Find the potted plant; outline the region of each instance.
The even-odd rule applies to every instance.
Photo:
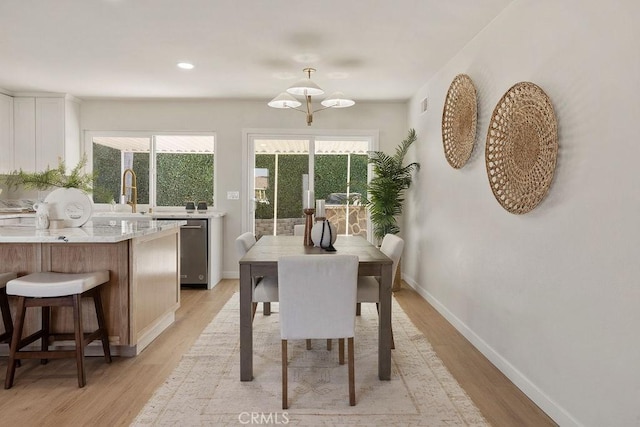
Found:
[[[36,211],[36,218],[52,215],[54,219],[61,221],[68,227],[81,227],[90,217],[94,206],[88,193],[92,191],[92,186],[94,178],[93,174],[85,173],[83,169],[87,161],[86,156],[83,157],[67,176],[65,163],[61,158],[57,167],[53,169],[49,167],[40,172],[26,172],[21,169],[13,172],[5,178],[5,182],[9,188],[22,187],[26,189],[46,190],[52,187],[59,187],[47,195],[44,201],[33,204]]]
[[[94,175],[82,172],[87,162],[86,156],[83,156],[79,163],[70,171],[69,175],[66,174],[66,166],[64,160],[60,159],[57,167],[53,169],[47,167],[44,171],[38,172],[26,172],[21,169],[18,171],[13,171],[10,175],[6,176],[5,182],[8,188],[16,188],[21,186],[27,189],[46,190],[52,187],[67,188],[76,188],[86,193],[91,193]]]
[[[380,151],[369,152],[369,162],[373,167],[374,176],[367,185],[368,199],[364,202],[369,211],[373,227],[374,238],[379,242],[387,234],[397,234],[400,230],[397,219],[402,212],[404,200],[404,191],[411,186],[413,179],[413,172],[420,170],[420,163],[414,162],[403,166],[404,158],[409,148],[417,139],[415,129],[410,129],[407,138],[401,142],[392,156]],[[398,290],[400,281],[398,277],[401,268],[398,267],[393,289]]]

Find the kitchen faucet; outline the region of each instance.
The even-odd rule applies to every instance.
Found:
[[[127,190],[130,190],[130,197],[126,203],[132,207],[132,213],[136,213],[137,199],[137,189],[136,174],[130,167],[124,170],[122,178],[122,195],[125,196],[125,200],[127,197]],[[128,172],[131,176],[131,181],[129,186],[127,186],[126,179]]]

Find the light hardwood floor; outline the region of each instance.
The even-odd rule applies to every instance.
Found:
[[[100,357],[87,358],[87,385],[82,389],[77,388],[75,360],[55,360],[43,366],[36,361],[24,361],[23,366],[17,370],[14,388],[0,391],[0,425],[45,426],[128,426],[151,396],[156,388],[161,385],[203,330],[237,289],[238,280],[224,280],[212,290],[182,289],[181,294],[181,308],[177,311],[177,321],[136,358],[115,358],[112,364],[106,365]],[[420,296],[406,285],[394,296],[414,323],[425,335],[447,367],[473,400],[490,423],[495,426],[551,426],[556,425],[485,358]],[[6,358],[0,358],[0,372],[6,371]]]

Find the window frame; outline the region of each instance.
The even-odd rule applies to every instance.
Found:
[[[157,191],[156,146],[155,136],[209,136],[213,137],[214,170],[213,177],[213,204],[210,208],[217,208],[217,175],[218,171],[217,164],[217,134],[213,131],[104,131],[86,130],[84,133],[84,153],[87,158],[87,162],[86,169],[88,173],[93,173],[93,139],[96,137],[126,137],[149,138],[150,142],[149,162],[149,200],[148,207],[154,210],[158,209],[163,210],[173,210],[185,208],[183,206],[157,206],[156,201]],[[108,203],[95,203],[96,206],[108,206]]]

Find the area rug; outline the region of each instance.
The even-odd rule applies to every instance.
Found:
[[[311,426],[482,426],[489,425],[470,399],[444,366],[426,339],[411,322],[397,303],[393,302],[393,325],[395,348],[392,352],[391,381],[379,381],[377,375],[377,313],[374,304],[362,304],[362,315],[357,318],[355,349],[356,406],[348,406],[348,392],[347,365],[339,365],[337,340],[333,342],[332,351],[327,350],[326,341],[314,339],[311,351],[307,349],[304,341],[289,341],[289,409],[283,411],[281,405],[281,342],[279,332],[277,304],[272,304],[272,316],[264,316],[258,310],[254,322],[254,381],[241,383],[239,372],[239,309],[237,292],[207,327],[170,376],[134,420],[132,426],[228,426],[249,424]]]

